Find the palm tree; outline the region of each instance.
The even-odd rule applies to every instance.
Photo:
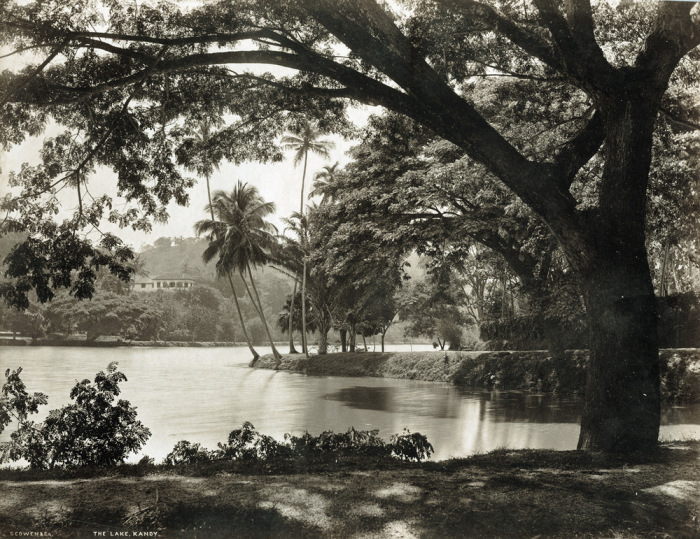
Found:
[[[338,172],[339,161],[331,166],[324,166],[322,171],[315,173],[313,180],[313,188],[307,197],[310,199],[316,196],[321,196],[322,198],[320,205],[324,205],[329,201],[333,201],[333,196],[330,190]]]
[[[312,331],[319,331],[319,341],[318,354],[327,354],[327,339],[333,320],[337,304],[338,290],[329,285],[330,279],[323,269],[317,265],[308,272],[306,283],[306,289],[308,293],[308,301],[311,306],[311,320],[306,320]],[[292,232],[292,236],[281,236],[282,244],[273,257],[271,263],[273,268],[288,276],[298,275],[301,271],[305,260],[309,258],[309,247],[310,243],[309,232],[309,216],[294,212],[291,217],[282,219],[286,226],[285,232]],[[291,299],[285,308],[288,312],[279,316],[287,325],[294,320],[293,313],[293,304]],[[318,206],[313,205],[312,210]]]
[[[211,136],[211,127],[220,125],[223,122],[220,120],[213,122],[207,118],[205,118],[199,122],[198,130],[195,133],[199,147],[205,147],[209,141]],[[209,207],[211,212],[212,220],[214,219],[210,186],[210,178],[214,168],[218,168],[218,166],[208,161],[203,163],[203,166],[198,167],[205,177],[207,189]]]
[[[307,121],[298,133],[284,136],[281,140],[283,149],[295,151],[293,162],[295,167],[303,160],[304,164],[302,179],[300,213],[304,214],[304,188],[308,157],[308,153],[311,152],[327,159],[330,157],[330,151],[334,146],[334,142],[327,140],[318,140],[322,133]]]
[[[279,360],[281,356],[275,347],[263,310],[253,276],[252,267],[262,266],[268,262],[270,250],[274,248],[277,229],[264,219],[275,211],[274,203],[264,201],[255,187],[239,181],[231,192],[218,191],[214,192],[211,205],[205,208],[211,212],[215,219],[198,221],[195,225],[195,230],[198,235],[207,234],[210,242],[203,254],[204,261],[208,262],[218,255],[216,266],[217,275],[228,278],[245,337],[255,358],[259,357],[253,348],[246,332],[244,323],[231,277],[231,271],[238,271],[252,303],[262,322],[268,336],[274,357]],[[246,281],[246,271],[250,280],[252,292]]]
[[[300,213],[303,217],[304,209],[304,187],[309,151],[328,159],[331,156],[329,152],[334,146],[333,142],[328,140],[319,140],[321,132],[313,126],[309,121],[306,121],[299,132],[295,134],[284,136],[281,141],[283,149],[290,149],[296,151],[293,162],[295,167],[303,160],[304,164],[302,177]],[[303,264],[302,277],[302,344],[303,352],[308,356],[308,349],[306,343],[306,320],[305,297],[306,271],[306,257]],[[290,328],[290,353],[294,353],[291,335],[291,325]],[[296,287],[297,283],[295,279],[292,301],[296,293]],[[293,302],[290,308],[290,312],[293,312]]]
[[[282,217],[282,222],[287,226],[284,230],[285,232],[292,231],[297,239],[281,236],[283,244],[275,261],[278,267],[284,267],[294,280],[294,287],[289,305],[289,312],[294,313],[294,299],[297,294],[297,285],[300,274],[302,279],[301,324],[301,350],[308,355],[306,343],[306,299],[304,295],[306,291],[306,255],[308,230],[306,216],[295,211],[289,219]],[[298,353],[294,347],[294,341],[292,323],[294,319],[290,316],[288,321],[289,339],[289,354]]]
[[[213,154],[211,148],[207,148],[212,136],[212,129],[223,125],[223,119],[214,116],[210,117],[205,116],[197,122],[197,126],[193,131],[193,136],[187,138],[176,152],[178,159],[178,163],[184,166],[187,170],[192,171],[201,176],[205,176],[209,207],[211,208],[212,200],[210,186],[210,179],[214,170],[218,168],[218,161],[221,157],[221,152],[217,149]],[[214,219],[212,212],[212,220]]]

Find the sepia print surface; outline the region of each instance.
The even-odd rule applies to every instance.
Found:
[[[695,2],[604,0],[202,0],[171,2],[104,0],[0,0],[0,370],[0,537],[696,537],[700,507],[700,219],[700,10]]]

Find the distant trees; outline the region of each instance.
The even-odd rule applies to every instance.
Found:
[[[95,296],[91,301],[79,301],[68,296],[63,296],[54,300],[47,306],[45,316],[52,328],[59,328],[65,332],[70,333],[74,331],[85,332],[88,341],[94,341],[102,335],[119,335],[130,340],[138,337],[141,341],[157,339],[160,333],[162,313],[150,303],[142,299],[129,296],[118,295],[108,292]]]
[[[61,292],[52,302],[43,305],[37,302],[31,302],[28,310],[22,311],[7,307],[0,309],[0,326],[26,337],[38,338],[49,335],[66,337],[76,333],[85,333],[87,340],[93,342],[103,336],[117,337],[129,341],[133,340],[146,341],[155,340],[178,341],[235,341],[238,329],[230,320],[231,313],[218,289],[200,283],[191,289],[179,289],[146,293],[133,293],[120,295],[98,289],[91,301],[80,301]]]
[[[426,280],[421,282],[412,283],[402,289],[398,297],[399,311],[402,320],[408,322],[406,333],[414,337],[423,336],[433,339],[435,344],[443,351],[449,342],[449,350],[461,349],[463,329],[467,324],[467,320],[454,297],[447,291]]]

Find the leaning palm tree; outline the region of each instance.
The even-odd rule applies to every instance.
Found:
[[[284,136],[281,141],[283,149],[290,149],[295,151],[293,162],[295,167],[303,160],[304,164],[302,178],[300,212],[302,216],[304,212],[304,187],[309,151],[326,158],[330,158],[330,151],[334,146],[334,142],[327,140],[319,140],[321,133],[309,121],[305,122],[300,131],[294,134]],[[306,344],[305,328],[306,324],[305,299],[306,259],[304,259],[302,275],[302,327],[305,329],[302,332],[302,344],[303,352],[308,356],[308,350]],[[296,289],[297,283],[295,279],[292,301],[296,294]],[[292,341],[290,337],[290,353],[294,353]],[[293,312],[293,302],[290,308],[290,312]]]
[[[322,171],[316,173],[313,178],[313,188],[309,193],[308,198],[310,199],[316,196],[321,196],[322,198],[320,205],[324,205],[330,201],[333,202],[333,196],[331,192],[331,188],[338,172],[339,161],[330,166],[324,166]]]
[[[203,254],[204,261],[208,262],[218,255],[216,265],[217,275],[228,278],[246,339],[254,357],[258,357],[246,333],[243,319],[232,282],[231,273],[236,270],[242,279],[250,299],[264,326],[275,358],[282,358],[274,344],[263,310],[259,295],[253,277],[252,268],[268,263],[270,250],[274,248],[277,229],[264,219],[275,211],[275,204],[264,201],[255,187],[239,181],[231,192],[217,191],[212,195],[212,204],[206,208],[216,217],[195,223],[195,230],[198,235],[206,234],[211,242]],[[246,272],[250,281],[251,289],[246,282]]]

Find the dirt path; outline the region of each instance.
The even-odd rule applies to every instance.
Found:
[[[44,536],[63,537],[336,537],[340,538],[433,537],[674,537],[700,537],[700,443],[663,450],[654,457],[625,462],[571,452],[521,451],[500,451],[475,458],[394,469],[363,469],[345,464],[345,471],[319,471],[301,474],[249,475],[222,470],[180,470],[181,476],[171,469],[157,467],[139,475],[31,480],[36,474],[0,473],[0,492],[0,537]]]

